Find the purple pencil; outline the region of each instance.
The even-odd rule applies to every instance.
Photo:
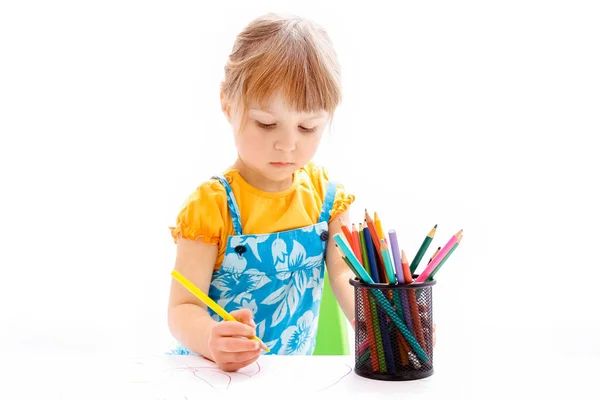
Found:
[[[389,230],[388,234],[389,236],[390,244],[392,249],[392,253],[394,261],[394,265],[397,279],[399,283],[405,283],[404,276],[402,268],[402,260],[397,238],[396,231],[394,230]]]
[[[395,230],[389,230],[388,234],[390,242],[392,249],[392,253],[394,261],[394,265],[396,272],[397,279],[399,283],[403,284],[405,283],[404,274],[402,270],[402,261],[401,254],[399,248],[397,236]],[[414,332],[407,294],[406,290],[401,290],[400,294],[403,312],[403,316],[408,328],[412,332]]]

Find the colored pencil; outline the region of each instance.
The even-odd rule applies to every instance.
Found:
[[[406,283],[412,283],[412,274],[410,273],[410,269],[408,263],[408,259],[406,255],[404,250],[403,249],[401,253],[402,255],[402,270],[404,275],[404,279]]]
[[[405,283],[404,276],[402,269],[402,262],[396,231],[394,230],[389,230],[388,234],[390,243],[392,249],[392,253],[397,280],[401,283]]]
[[[432,281],[435,275],[459,245],[462,239],[462,233],[461,233],[459,238],[458,238],[456,243],[444,258],[431,273],[427,279]]]
[[[431,263],[432,259],[438,254],[441,249],[441,246],[439,246],[434,253],[430,259],[429,258],[428,264]]]
[[[367,290],[359,290],[359,296],[361,300],[364,307],[366,322],[367,339],[366,342],[372,344],[369,350],[371,354],[372,365],[375,370],[379,370],[379,362],[376,351],[377,350],[375,346],[377,341],[373,325],[373,319],[371,309],[371,305],[369,300]]]
[[[225,310],[214,301],[180,273],[174,269],[171,273],[172,277],[177,281],[185,288],[194,295],[207,306],[210,308],[222,318],[227,321],[237,321],[234,317]],[[262,348],[269,352],[270,350],[257,336],[253,336],[249,338],[256,341],[260,343]]]
[[[405,279],[402,264],[402,259],[400,251],[398,244],[397,235],[395,230],[389,230],[388,234],[390,243],[392,249],[392,253],[396,275],[397,281],[402,284],[411,282],[405,282]],[[412,318],[409,306],[408,295],[406,290],[400,290],[400,294],[401,302],[403,313],[403,317],[409,330],[414,333]]]
[[[379,369],[383,372],[387,372],[387,368],[385,355],[384,344],[382,339],[381,330],[381,322],[379,317],[380,311],[377,307],[374,300],[371,296],[369,290],[365,289],[366,294],[369,299],[369,306],[371,309],[371,314],[373,318],[373,325],[376,342],[375,343],[377,352],[377,356],[379,365]]]
[[[411,275],[415,272],[423,256],[424,255],[433,239],[436,232],[437,224],[430,230],[430,231],[422,243],[415,257],[410,265],[410,269]]]
[[[352,247],[355,253],[355,255],[359,261],[362,261],[362,256],[360,244],[359,234],[355,224],[353,222],[352,224],[352,229],[351,233],[352,237]],[[363,265],[364,267],[364,262]]]
[[[384,232],[382,228],[382,224],[378,214],[377,212],[374,212],[374,224],[378,237],[379,240],[384,240],[386,243]]]
[[[359,224],[359,238],[363,263],[362,265],[363,265],[366,271],[370,274],[371,274],[371,272],[369,260],[366,248],[366,245],[364,237],[364,229],[362,225],[363,224]]]
[[[380,239],[381,250],[382,252],[386,273],[389,279],[389,283],[396,284],[397,282],[392,261],[388,247],[388,244],[383,240],[385,239]]]
[[[381,282],[378,269],[377,264],[375,257],[375,251],[372,240],[370,230],[366,225],[363,229],[364,236],[367,255],[369,261],[371,276],[376,284]]]
[[[388,247],[388,244],[381,238],[381,248],[386,270],[391,284],[396,284],[397,282],[392,261]],[[391,295],[387,297],[393,297],[394,302],[396,305],[396,310],[399,317],[406,321],[405,313],[403,309],[401,296],[403,291],[395,290],[390,290]],[[400,333],[397,338],[399,346],[400,363],[403,365],[408,365],[408,346]],[[408,307],[405,312],[409,312]]]
[[[458,239],[462,234],[462,228],[461,230],[451,237],[451,238],[442,249],[425,269],[414,281],[418,283],[423,282],[428,278],[430,274],[437,266],[456,243]]]
[[[381,278],[382,278],[381,282],[385,283],[389,283],[389,281],[385,275],[383,258],[381,252],[379,239],[381,239],[378,234],[373,220],[368,213],[365,208],[365,224],[369,229],[373,243],[374,248],[377,261],[379,262],[378,267],[380,268],[379,273]]]
[[[409,309],[413,326],[413,332],[415,336],[421,345],[425,350],[426,344],[424,338],[422,326],[420,318],[418,305],[416,291],[415,289],[407,289],[407,296],[409,305]],[[412,283],[413,281],[412,276],[409,269],[408,260],[403,249],[402,252],[402,265],[406,283]]]
[[[391,318],[394,323],[400,330],[413,350],[421,360],[428,362],[429,358],[423,348],[417,340],[408,329],[404,323],[394,310],[392,306],[381,291],[378,289],[373,289],[369,292],[372,292],[378,304],[383,308],[387,315]]]
[[[358,261],[352,251],[346,243],[341,235],[336,233],[333,238],[335,242],[337,248],[341,251],[343,256],[349,260],[349,265],[355,274],[360,279],[364,282],[370,283],[374,283],[363,267]]]
[[[352,236],[350,231],[346,225],[342,220],[341,218],[338,218],[342,231],[346,239],[349,244],[352,244],[353,240],[352,241]]]

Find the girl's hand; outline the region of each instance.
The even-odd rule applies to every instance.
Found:
[[[252,312],[247,309],[242,309],[231,312],[231,315],[238,321],[222,321],[214,325],[210,333],[208,346],[214,362],[223,370],[229,372],[233,372],[250,364],[257,360],[261,352],[261,346],[259,342],[255,340],[251,340],[248,338],[256,335]]]

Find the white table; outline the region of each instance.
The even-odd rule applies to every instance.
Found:
[[[217,369],[213,363],[198,357],[184,356],[127,357],[118,356],[78,355],[55,357],[15,354],[0,360],[0,398],[13,399],[118,399],[179,400],[236,398],[245,399],[278,397],[283,399],[296,398],[296,394],[310,394],[310,398],[329,398],[340,393],[344,397],[367,399],[392,396],[398,399],[488,399],[537,397],[550,394],[580,399],[599,399],[600,395],[595,379],[598,371],[599,356],[579,357],[561,360],[564,370],[556,369],[556,365],[538,358],[535,367],[521,364],[521,368],[516,369],[511,357],[490,359],[486,362],[477,363],[467,360],[451,363],[447,360],[434,360],[435,374],[422,380],[397,382],[373,380],[358,376],[353,370],[354,361],[351,356],[334,357],[264,356],[255,364],[234,373],[225,373]]]

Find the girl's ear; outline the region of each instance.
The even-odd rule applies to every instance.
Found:
[[[231,104],[229,100],[221,90],[220,95],[221,105],[222,111],[229,122],[231,123]]]

